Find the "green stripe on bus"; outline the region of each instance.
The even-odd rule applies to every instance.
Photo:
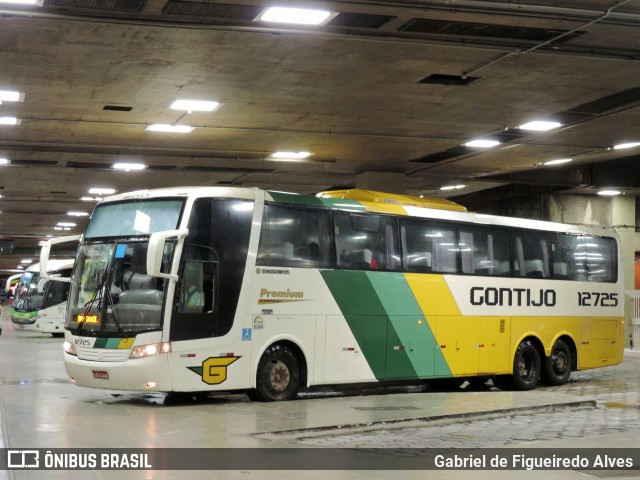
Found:
[[[272,198],[277,202],[293,204],[309,206],[324,206],[323,201],[319,198],[313,196],[305,195],[300,195],[278,192],[268,191]]]
[[[421,378],[433,376],[451,376],[451,372],[436,342],[435,337],[404,275],[399,273],[367,272],[368,277],[386,311],[397,338],[389,337],[387,369],[387,378],[408,378],[412,374]],[[404,365],[405,359],[411,363],[411,367]]]
[[[411,361],[407,356],[407,351],[396,347],[402,344],[394,326],[394,322],[389,316],[367,272],[347,271],[323,271],[322,275],[357,341],[373,373],[378,380],[397,378],[414,378],[418,375]]]
[[[94,344],[93,348],[105,348],[108,339],[106,338],[97,338]]]
[[[331,208],[359,212],[364,212],[367,210],[359,201],[333,198],[326,198],[304,195],[300,195],[278,192],[268,191],[274,201],[284,203],[308,206],[314,206]]]

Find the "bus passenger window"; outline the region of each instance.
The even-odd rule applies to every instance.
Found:
[[[460,248],[462,260],[462,272],[478,275],[487,275],[506,276],[510,275],[509,260],[510,256],[509,237],[508,230],[503,228],[471,225],[460,225]]]
[[[295,207],[279,205],[265,205],[263,220],[256,264],[260,266],[277,266],[307,268],[314,268],[329,267],[331,255],[330,244],[330,219],[328,211],[320,209]]]
[[[457,238],[456,225],[445,222],[427,220],[403,219],[401,221],[401,231],[405,248],[405,269],[410,272],[418,272],[457,273],[458,269],[459,248]]]
[[[516,276],[535,278],[551,278],[551,266],[549,234],[545,232],[530,230],[513,230],[513,241],[514,269]]]
[[[340,212],[334,212],[334,230],[336,249],[338,253],[337,267],[359,270],[398,270],[400,266],[400,258],[397,235],[397,224],[394,218],[381,215]]]

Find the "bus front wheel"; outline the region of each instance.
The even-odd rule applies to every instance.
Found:
[[[258,365],[256,381],[256,388],[251,392],[250,397],[257,400],[264,401],[275,401],[290,400],[296,396],[301,386],[301,379],[299,362],[293,351],[284,345],[271,345],[263,354]]]
[[[556,386],[566,384],[571,374],[572,356],[571,351],[565,342],[561,340],[557,340],[552,347],[550,355],[545,360],[545,379],[547,384]]]

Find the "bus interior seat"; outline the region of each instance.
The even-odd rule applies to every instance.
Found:
[[[481,274],[479,275],[485,274],[485,275],[494,273],[496,269],[496,264],[493,260],[489,260],[489,258],[485,256],[481,257],[474,257],[474,273]]]
[[[539,259],[532,260],[525,260],[525,276],[533,278],[540,278],[544,277],[543,262]]]
[[[408,259],[408,265],[411,271],[431,272],[432,264],[432,256],[431,252],[420,252],[418,253],[413,253]]]
[[[510,261],[508,260],[504,260],[506,261],[501,261],[497,262],[496,273],[498,275],[508,275],[510,272]]]
[[[362,249],[360,250],[354,250],[349,253],[349,261],[352,268],[357,269],[367,269],[371,268],[372,254],[371,250],[367,249]]]
[[[153,286],[153,282],[154,278],[142,273],[138,273],[131,271],[127,271],[123,276],[124,282],[127,289],[151,289]]]
[[[567,263],[563,262],[554,262],[553,264],[554,272],[554,276],[557,278],[567,278],[568,274]]]
[[[153,289],[131,289],[121,293],[118,298],[118,302],[114,307],[117,317],[123,328],[133,328],[141,326],[153,326],[159,324],[163,295],[161,291]]]

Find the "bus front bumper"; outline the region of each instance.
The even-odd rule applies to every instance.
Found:
[[[67,373],[73,383],[80,386],[103,389],[135,391],[146,391],[169,392],[173,390],[166,354],[155,355],[146,358],[132,359],[120,362],[104,362],[80,360],[77,356],[64,353],[64,362]]]

